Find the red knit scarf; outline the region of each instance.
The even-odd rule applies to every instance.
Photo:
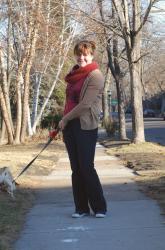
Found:
[[[68,83],[74,84],[75,83],[81,79],[85,79],[91,71],[96,70],[94,69],[98,69],[98,64],[96,62],[92,62],[92,63],[87,65],[83,67],[79,67],[78,65],[75,65],[71,71],[67,76],[66,74],[65,81]]]

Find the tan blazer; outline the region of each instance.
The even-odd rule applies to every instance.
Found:
[[[89,130],[94,129],[98,127],[99,115],[101,110],[102,104],[102,95],[104,84],[104,78],[100,70],[96,69],[91,72],[85,80],[85,81],[82,88],[80,93],[80,97],[78,105],[74,108],[62,118],[65,127],[69,121],[73,119],[78,118],[80,119],[81,128],[85,130]]]

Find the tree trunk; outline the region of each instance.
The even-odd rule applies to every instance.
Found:
[[[116,87],[117,91],[118,105],[118,109],[119,125],[119,134],[120,140],[126,140],[127,138],[126,133],[126,129],[125,112],[125,108],[124,97],[122,89],[123,88],[122,85],[122,77],[121,79],[120,76],[118,81],[116,77]]]
[[[27,116],[28,114],[28,135],[31,136],[33,135],[32,129],[31,122],[30,109],[28,105],[28,111],[27,109],[28,113]]]
[[[12,119],[11,112],[10,102],[9,95],[9,89],[7,79],[7,73],[5,67],[5,62],[2,50],[2,48],[0,48],[0,68],[2,75],[2,85],[1,90],[2,90],[5,102],[7,111],[8,111],[9,120],[10,122],[13,135],[14,135],[14,131]]]
[[[33,126],[37,116],[38,107],[39,93],[41,82],[41,74],[40,72],[36,72],[35,75],[34,90],[33,98],[32,113],[31,121],[32,125]]]
[[[123,77],[124,77],[121,71],[119,60],[118,45],[118,38],[113,32],[113,49],[114,67],[114,77],[116,85],[117,94],[118,100],[118,109],[119,127],[119,132],[120,140],[125,140],[127,139],[126,132],[125,112],[124,94],[123,91]],[[113,18],[115,17],[114,14],[114,10],[112,7],[113,13]]]
[[[131,94],[133,110],[132,116],[133,138],[133,142],[136,143],[144,142],[145,141],[144,132],[143,111],[142,102],[142,93],[141,74],[140,76],[141,71],[140,67],[141,67],[139,58],[140,58],[139,52],[140,46],[140,41],[138,37],[136,37],[134,48],[132,51],[131,56],[131,63],[129,62],[130,75],[131,87]]]
[[[141,39],[142,31],[140,30],[137,32],[141,24],[141,7],[140,0],[135,0],[137,1],[133,1],[133,6],[134,10],[133,15],[133,28],[134,32],[131,36],[131,52],[129,56],[128,55],[129,63],[130,74],[131,86],[131,92],[133,108],[132,120],[133,134],[133,142],[136,143],[144,142],[145,141],[144,130],[143,113],[142,98],[142,92],[141,71]],[[127,47],[127,53],[130,51]]]
[[[128,139],[126,133],[126,127],[125,112],[125,106],[124,104],[123,106],[124,102],[121,102],[119,105],[118,103],[120,111],[119,113],[119,117],[120,125],[119,124],[120,128],[120,139],[122,140],[126,140]]]
[[[5,140],[6,128],[4,120],[2,120],[2,128],[1,133],[0,144],[3,144]]]
[[[22,118],[21,136],[21,142],[24,142],[26,134],[27,124],[28,118],[28,114],[29,98],[29,94],[30,76],[30,72],[32,65],[33,60],[35,53],[35,47],[37,39],[37,35],[38,27],[36,26],[33,31],[32,34],[32,40],[29,52],[26,69],[25,72],[24,88],[23,101]]]
[[[110,68],[107,68],[107,72],[106,75],[104,88],[103,95],[103,100],[102,104],[103,110],[103,119],[104,121],[108,120],[110,115],[109,112],[108,96],[108,92],[110,88],[110,84],[111,76],[109,69]]]
[[[161,110],[162,115],[164,111],[165,113],[165,93],[163,93],[162,96],[161,109]]]
[[[24,85],[23,103],[22,112],[22,122],[21,126],[22,124],[21,131],[21,142],[23,143],[25,140],[26,132],[27,128],[28,114],[29,97],[29,92],[30,76],[30,71],[32,64],[32,57],[27,63],[25,76]]]
[[[109,97],[110,86],[111,78],[111,72],[109,68],[108,66],[105,79],[105,82],[103,94],[103,101],[102,99],[103,106],[102,104],[103,110],[103,125],[105,129],[108,136],[112,136],[115,132],[114,124],[113,121],[111,113],[111,105]]]
[[[0,102],[2,113],[3,118],[5,123],[8,136],[8,142],[9,144],[13,144],[14,140],[11,126],[10,119],[6,105],[1,86],[0,87]]]
[[[22,93],[23,77],[23,71],[22,73],[23,69],[24,61],[22,61],[19,66],[18,69],[16,84],[17,88],[16,90],[17,96],[17,110],[16,127],[15,144],[20,144],[21,142],[20,137],[21,133],[21,129],[22,113]]]

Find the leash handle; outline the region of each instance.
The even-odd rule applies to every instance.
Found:
[[[13,182],[14,182],[28,169],[31,165],[38,157],[47,147],[52,141],[58,133],[60,130],[59,126],[56,130],[56,134],[55,134],[54,138],[49,138],[49,140],[48,141],[39,153],[26,165],[16,178],[14,178]]]

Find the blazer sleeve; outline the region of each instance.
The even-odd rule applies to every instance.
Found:
[[[78,118],[92,106],[92,104],[96,102],[98,97],[99,98],[100,98],[100,94],[102,93],[104,85],[104,78],[101,72],[99,71],[93,71],[89,76],[87,80],[88,80],[88,82],[84,95],[77,106],[73,108],[70,112],[65,115],[62,119],[65,127],[69,120],[71,120],[75,118]]]

